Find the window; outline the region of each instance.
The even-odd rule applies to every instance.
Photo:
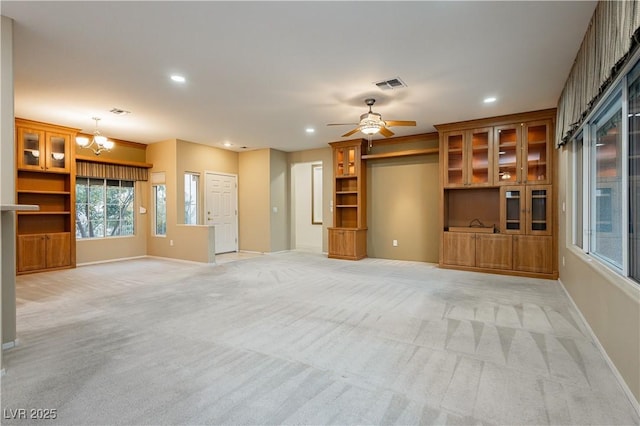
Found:
[[[592,160],[592,168],[590,194],[593,210],[591,216],[590,229],[592,233],[590,244],[590,251],[603,260],[610,263],[617,269],[622,270],[623,235],[622,218],[622,163],[621,159],[622,149],[622,92],[616,92],[611,101],[598,117],[591,123],[591,133],[590,156]]]
[[[166,186],[163,184],[153,185],[154,202],[155,208],[154,232],[156,236],[166,236]]]
[[[629,160],[628,165],[629,183],[628,187],[629,197],[629,258],[630,262],[629,269],[629,276],[640,283],[640,63],[638,63],[629,74],[628,79],[628,134]]]
[[[198,210],[199,202],[198,204],[199,184],[199,174],[187,172],[184,176],[184,201],[185,205],[184,216],[184,224],[198,224]]]
[[[87,178],[76,178],[76,239],[97,238],[134,235],[134,181]]]
[[[636,62],[634,67],[625,75],[607,98],[593,110],[574,139],[572,151],[573,163],[573,244],[615,271],[640,283],[640,62]]]

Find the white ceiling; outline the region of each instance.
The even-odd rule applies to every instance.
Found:
[[[393,128],[398,136],[434,131],[435,124],[555,107],[565,81],[597,2],[187,2],[35,2],[2,0],[1,13],[14,19],[15,116],[79,128],[90,134],[94,127],[93,116],[101,117],[100,128],[109,137],[145,143],[175,138],[216,146],[228,140],[234,149],[271,147],[289,152],[325,146],[350,130],[350,126],[326,127],[327,123],[355,122],[366,110],[365,97],[378,99],[374,109],[386,119],[418,121],[417,127]],[[373,82],[399,76],[409,87],[391,91],[380,91]],[[188,78],[182,86],[168,79],[173,72]],[[115,107],[131,111],[127,116],[116,116],[108,111]],[[489,95],[499,98],[494,104],[482,104]],[[315,127],[315,134],[305,134],[305,127]]]

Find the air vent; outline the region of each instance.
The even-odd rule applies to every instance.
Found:
[[[130,114],[130,111],[128,111],[118,108],[113,108],[109,111],[112,113],[116,115],[125,115]]]
[[[406,83],[405,83],[398,77],[374,83],[376,86],[382,90],[387,90],[398,89],[403,87],[407,87]]]

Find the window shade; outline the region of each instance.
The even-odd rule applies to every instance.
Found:
[[[76,175],[81,177],[115,179],[119,180],[140,181],[148,181],[148,169],[140,167],[119,165],[101,163],[89,162],[78,160],[76,163]]]
[[[565,144],[580,125],[606,90],[615,79],[630,57],[632,52],[640,43],[640,3],[636,1],[600,1],[595,10],[558,102],[556,138],[558,146]]]

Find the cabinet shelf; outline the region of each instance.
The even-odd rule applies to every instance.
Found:
[[[32,194],[53,195],[70,195],[70,191],[59,191],[37,190],[17,190],[18,195],[19,194]]]
[[[345,195],[354,194],[358,194],[358,191],[352,191],[348,190],[350,191],[336,191],[335,193],[338,195]]]
[[[355,205],[343,204],[345,205],[336,205],[337,208],[356,208],[359,206]]]
[[[528,145],[530,146],[535,145],[546,145],[547,143],[547,141],[545,140],[539,140],[537,141],[528,141]]]
[[[24,215],[24,216],[51,215],[70,215],[70,211],[18,211],[17,214],[21,216]]]

